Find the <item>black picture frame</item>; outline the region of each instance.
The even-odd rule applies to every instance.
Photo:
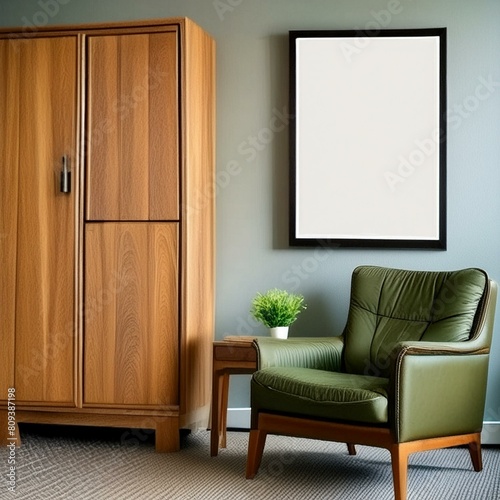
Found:
[[[446,28],[427,28],[423,29],[379,30],[370,34],[352,30],[289,31],[290,76],[290,203],[289,246],[361,247],[446,249]]]

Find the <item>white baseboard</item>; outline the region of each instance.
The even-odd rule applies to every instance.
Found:
[[[500,422],[483,422],[483,430],[481,436],[481,440],[482,444],[495,445],[500,445]]]
[[[250,422],[251,408],[229,408],[227,415],[227,428],[246,429],[250,429]]]
[[[229,408],[227,418],[227,427],[237,429],[250,429],[250,415],[251,411],[250,408]],[[484,422],[481,438],[482,444],[491,445],[500,445],[500,422]]]

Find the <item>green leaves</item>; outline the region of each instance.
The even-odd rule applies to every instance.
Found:
[[[281,326],[288,326],[296,320],[299,313],[306,308],[303,296],[290,293],[284,290],[272,289],[264,294],[258,293],[252,301],[251,313],[255,318],[266,326],[270,328]]]

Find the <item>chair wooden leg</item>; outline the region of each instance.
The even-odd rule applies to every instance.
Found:
[[[249,440],[247,460],[246,473],[246,479],[253,479],[257,473],[261,462],[265,444],[267,433],[264,431],[258,429],[250,430]]]
[[[355,445],[350,443],[347,443],[347,447],[348,449],[349,455],[356,455],[356,452]]]
[[[474,441],[470,442],[468,445],[469,452],[470,454],[474,469],[477,472],[481,471],[483,467],[482,464],[482,455],[480,438],[480,434],[476,434],[474,437]]]
[[[394,489],[395,500],[406,500],[407,494],[407,474],[409,450],[407,450],[403,443],[396,443],[390,449],[392,465]]]

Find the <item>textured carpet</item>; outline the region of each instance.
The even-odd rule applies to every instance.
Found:
[[[99,429],[74,427],[22,426],[23,446],[15,451],[16,471],[16,491],[11,493],[6,486],[8,450],[0,449],[1,499],[146,499],[214,500],[259,499],[301,499],[391,500],[393,496],[391,469],[388,451],[359,446],[357,456],[348,456],[345,445],[303,439],[269,436],[260,470],[254,480],[246,480],[244,476],[248,436],[247,432],[228,432],[228,448],[220,450],[219,457],[209,457],[209,432],[203,431],[183,436],[181,452],[171,454],[156,454],[151,436],[139,430]],[[465,448],[459,448],[421,453],[410,456],[408,500],[500,500],[500,448],[486,447],[483,451],[484,470],[479,473],[473,471],[468,452]]]

